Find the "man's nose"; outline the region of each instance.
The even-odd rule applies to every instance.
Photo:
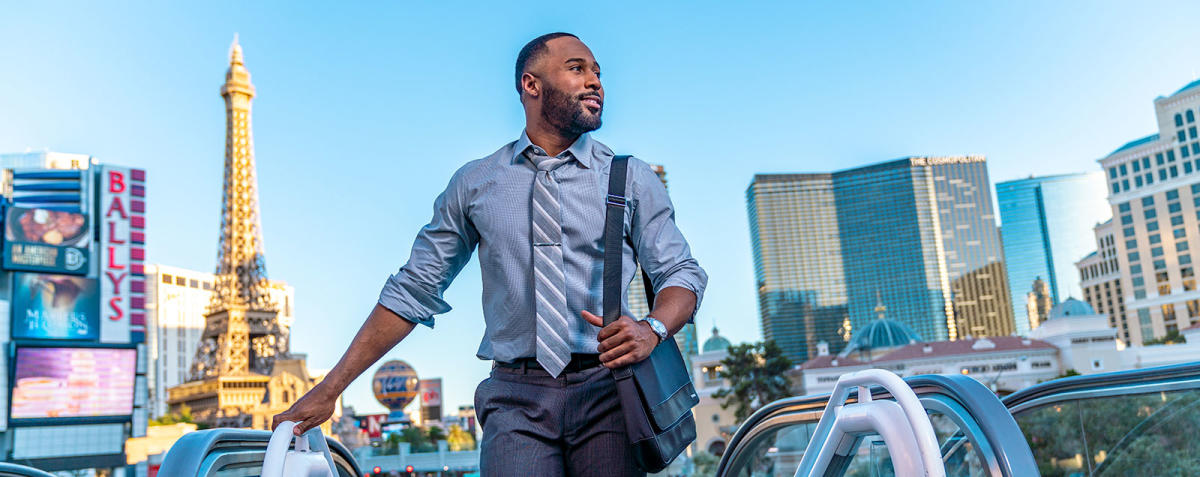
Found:
[[[602,87],[599,75],[593,72],[588,73],[585,85],[586,88],[599,91]]]

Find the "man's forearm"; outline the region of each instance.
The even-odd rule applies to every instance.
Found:
[[[653,309],[650,314],[654,318],[663,323],[671,335],[675,335],[689,320],[696,308],[696,294],[687,288],[676,286],[672,286],[663,289],[655,296]]]
[[[339,395],[347,388],[349,384],[402,340],[413,330],[416,324],[403,318],[377,303],[372,311],[337,364],[319,385],[332,395]]]

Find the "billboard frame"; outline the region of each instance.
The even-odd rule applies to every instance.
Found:
[[[135,352],[134,385],[134,403],[136,403],[136,363],[139,358],[137,344],[102,343],[90,342],[82,343],[77,341],[63,340],[15,340],[8,343],[7,355],[8,359],[7,377],[10,384],[7,388],[8,428],[89,424],[106,424],[132,422],[134,413],[137,408],[136,404],[131,404],[131,413],[122,415],[45,418],[12,418],[11,412],[16,370],[16,355],[18,348],[80,348],[103,349],[129,349]]]

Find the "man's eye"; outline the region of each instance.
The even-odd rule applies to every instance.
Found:
[[[575,71],[581,71],[582,69],[581,67],[577,66],[574,66],[570,67],[570,70]]]
[[[602,76],[601,73],[602,72],[596,71],[595,74],[597,78],[600,78]]]

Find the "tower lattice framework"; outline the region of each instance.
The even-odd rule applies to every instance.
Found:
[[[192,379],[242,375],[249,373],[269,374],[276,359],[288,356],[288,331],[277,319],[277,308],[269,294],[262,236],[251,124],[251,105],[255,90],[244,62],[242,50],[235,37],[230,53],[230,63],[225,82],[220,91],[226,106],[226,138],[221,223],[213,297],[206,315],[206,327],[191,370]]]

